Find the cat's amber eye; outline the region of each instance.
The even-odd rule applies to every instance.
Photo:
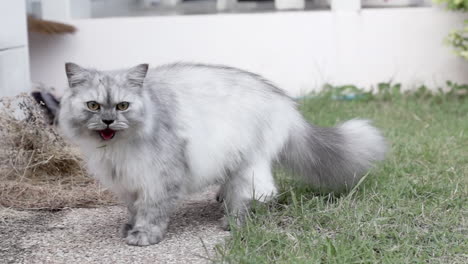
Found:
[[[99,110],[100,108],[100,106],[97,102],[93,101],[89,101],[88,103],[87,101],[87,106],[90,110],[95,111]]]
[[[122,111],[127,110],[129,106],[129,103],[127,102],[120,102],[122,103],[118,103],[116,106],[116,109]]]

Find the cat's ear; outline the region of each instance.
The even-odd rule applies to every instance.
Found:
[[[147,74],[149,66],[148,64],[140,64],[128,70],[126,76],[129,84],[133,85],[131,86],[141,87],[143,86],[144,80]]]
[[[68,80],[69,86],[71,88],[73,88],[82,84],[88,80],[89,78],[89,72],[84,68],[74,63],[69,62],[65,64],[65,69]]]

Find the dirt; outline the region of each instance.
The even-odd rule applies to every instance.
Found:
[[[214,190],[209,190],[181,203],[172,218],[166,238],[159,244],[146,247],[140,247],[128,246],[120,236],[120,227],[126,220],[126,210],[121,206],[112,206],[89,209],[67,209],[56,211],[17,211],[9,209],[0,209],[0,263],[210,263],[215,254],[215,246],[223,242],[229,233],[221,229],[219,221],[223,214],[222,206],[214,200]]]

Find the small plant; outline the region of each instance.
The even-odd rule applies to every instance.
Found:
[[[451,10],[455,10],[468,11],[468,1],[466,0],[434,0],[435,3],[442,4],[446,4],[446,7]]]
[[[468,19],[465,19],[463,28],[458,29],[454,30],[449,34],[447,38],[447,42],[453,47],[456,54],[457,54],[466,60],[468,60]],[[441,4],[445,4],[448,9],[456,11],[467,12],[468,10],[468,0],[433,0],[437,3]]]
[[[323,95],[328,96],[332,99],[337,100],[368,100],[368,99],[372,98],[372,93],[364,90],[354,85],[333,86],[327,83],[324,87],[323,92],[324,90]]]
[[[459,99],[468,96],[468,84],[459,84],[451,81],[446,81],[446,87],[440,87],[437,89],[429,89],[424,85],[419,86],[409,90],[402,90],[400,83],[386,82],[381,82],[367,90],[354,85],[349,85],[335,86],[327,83],[320,92],[311,94],[300,99],[316,98],[317,99],[330,99],[340,101],[368,101],[372,100],[377,101],[391,101],[413,99],[419,99],[430,100],[434,102],[439,102],[444,100]]]
[[[460,84],[449,81],[447,81],[447,85],[450,89],[448,93],[449,94],[451,95],[463,97],[464,96],[468,96],[468,84]]]

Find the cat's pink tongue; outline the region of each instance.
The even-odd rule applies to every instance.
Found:
[[[100,135],[103,140],[109,140],[113,138],[115,134],[115,131],[111,129],[108,128],[100,131],[99,130]]]

